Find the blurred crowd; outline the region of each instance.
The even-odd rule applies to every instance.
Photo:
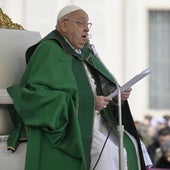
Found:
[[[142,122],[136,121],[135,122],[138,132],[141,138],[141,140],[145,145],[146,147],[153,164],[153,168],[166,168],[166,169],[170,168],[170,115],[167,115],[169,114],[159,117],[153,117],[148,114],[148,115],[145,116],[143,121]]]

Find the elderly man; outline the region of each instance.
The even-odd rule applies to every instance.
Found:
[[[116,89],[116,80],[107,70],[101,62],[95,55],[88,41],[88,33],[91,26],[87,13],[77,6],[71,5],[64,8],[58,13],[56,30],[53,31],[35,45],[29,48],[26,53],[27,66],[19,86],[14,85],[8,88],[8,92],[14,101],[14,108],[11,108],[11,114],[13,117],[17,128],[11,134],[8,140],[8,148],[16,150],[17,146],[22,140],[27,139],[27,146],[25,170],[87,170],[91,169],[102,170],[119,170],[118,136],[117,129],[118,121],[117,100],[106,96]],[[133,122],[127,102],[131,89],[128,89],[121,94],[122,102],[123,123],[125,128],[124,139],[124,150],[123,154],[124,170],[144,170],[145,166],[144,162],[139,138]]]

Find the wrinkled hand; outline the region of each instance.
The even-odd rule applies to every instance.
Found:
[[[131,91],[132,91],[132,88],[130,88],[126,90],[121,93],[121,99],[123,100],[127,100],[129,96]]]
[[[100,111],[105,108],[106,108],[108,104],[112,99],[113,98],[101,96],[96,96],[95,99],[95,109],[99,111]]]

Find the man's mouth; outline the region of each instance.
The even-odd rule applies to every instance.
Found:
[[[82,38],[87,38],[87,35],[82,35]]]
[[[89,40],[89,38],[88,34],[84,34],[86,35],[82,35],[83,40],[86,42],[90,41]]]

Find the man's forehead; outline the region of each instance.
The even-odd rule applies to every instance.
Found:
[[[68,14],[69,17],[73,17],[77,19],[88,19],[88,16],[86,12],[81,9],[76,11],[69,13],[71,14]]]

